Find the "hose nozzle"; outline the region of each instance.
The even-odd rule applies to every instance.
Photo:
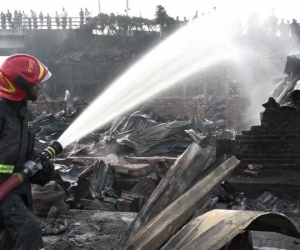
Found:
[[[59,154],[63,151],[63,148],[61,144],[57,141],[51,141],[49,145],[45,150],[44,148],[43,154],[49,159],[54,157]]]
[[[23,182],[25,178],[28,178],[32,176],[38,172],[39,170],[43,169],[42,162],[43,158],[38,158],[34,161],[31,160],[24,163],[24,167],[22,171],[13,173],[10,177],[5,180],[0,186],[0,202],[5,198],[7,194],[8,194],[16,188]],[[53,157],[54,157],[59,154],[63,151],[63,147],[62,146],[58,141],[52,141],[46,149],[42,152],[43,156],[47,157],[48,160]]]

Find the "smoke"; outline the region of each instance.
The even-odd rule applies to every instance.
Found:
[[[266,103],[271,95],[276,86],[276,82],[273,78],[279,78],[283,76],[287,56],[292,54],[299,53],[298,44],[290,38],[285,40],[274,35],[273,37],[261,36],[257,35],[255,38],[254,46],[249,44],[239,44],[240,50],[242,54],[239,58],[237,58],[234,70],[236,79],[243,90],[242,95],[246,97],[251,101],[245,113],[241,114],[243,122],[255,119],[257,120],[257,124],[260,124],[260,112],[264,111],[262,104]]]
[[[287,56],[295,53],[299,53],[299,50],[295,50],[294,48],[287,49],[291,45],[287,43],[282,46],[278,47],[278,51],[286,51],[280,55],[280,60],[276,63],[276,58],[272,57],[265,58],[256,62],[255,66],[250,64],[248,70],[241,71],[246,74],[251,72],[252,76],[251,82],[244,81],[248,84],[245,89],[250,100],[250,104],[248,108],[245,113],[245,118],[250,119],[257,118],[260,123],[259,118],[260,112],[264,111],[262,104],[267,102],[272,93],[276,86],[278,80],[272,81],[272,79],[282,77],[284,74],[284,68]],[[260,68],[265,69],[261,72],[255,72],[254,69]],[[257,79],[258,76],[261,79]]]

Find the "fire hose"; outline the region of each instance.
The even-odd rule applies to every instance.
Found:
[[[52,141],[47,148],[43,150],[42,154],[43,158],[38,157],[38,158],[33,161],[32,160],[28,161],[23,164],[23,170],[14,173],[0,185],[0,202],[12,191],[16,188],[26,179],[34,175],[39,171],[43,169],[42,161],[46,158],[48,160],[54,157],[59,154],[63,151],[63,149],[61,145],[58,141]]]

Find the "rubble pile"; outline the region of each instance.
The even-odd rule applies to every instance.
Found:
[[[55,166],[61,177],[60,183],[66,194],[66,203],[73,209],[96,209],[110,211],[139,212],[168,170],[174,163],[178,156],[182,154],[193,142],[197,144],[214,156],[214,147],[218,139],[230,139],[234,138],[234,132],[226,129],[224,117],[220,114],[224,111],[224,101],[217,102],[213,100],[206,106],[215,113],[219,110],[220,116],[214,115],[211,120],[196,117],[192,119],[170,116],[162,117],[149,106],[144,106],[139,110],[119,117],[112,122],[109,127],[94,132],[79,140],[65,149],[61,159],[54,159]],[[87,102],[76,102],[75,108],[53,114],[44,113],[36,117],[34,121],[34,129],[37,135],[36,150],[40,151],[46,147],[49,141],[57,139],[68,127],[71,123],[87,106]]]
[[[73,209],[111,211],[138,212],[156,187],[160,178],[156,169],[158,167],[155,162],[152,164],[133,164],[121,159],[123,164],[107,164],[103,161],[108,159],[99,160],[95,157],[85,160],[84,158],[78,159],[67,158],[55,160],[55,166],[63,181],[63,185],[65,189],[66,197],[65,202]],[[68,160],[71,160],[71,165],[68,164]],[[170,166],[164,165],[165,169]],[[96,161],[90,165],[89,165],[92,161]],[[67,165],[62,165],[63,162]],[[167,170],[162,171],[166,172]]]
[[[70,123],[63,119],[59,116],[60,114],[55,115],[44,112],[39,116],[36,117],[33,122],[34,126],[34,130],[36,134],[36,139],[39,140],[48,141],[52,139],[56,139],[69,127]]]
[[[226,113],[226,98],[220,100],[216,98],[212,97],[208,100],[207,100],[205,108],[205,114],[206,118],[211,120],[213,121],[217,121],[219,120],[218,124],[221,125],[225,125]]]
[[[60,176],[56,183],[51,183],[43,188],[33,188],[34,207],[37,214],[49,219],[41,219],[48,248],[53,244],[62,247],[71,246],[75,249],[85,247],[93,247],[103,241],[106,247],[121,249],[138,249],[150,246],[154,249],[168,249],[176,243],[180,237],[182,228],[195,226],[197,221],[201,224],[202,219],[212,215],[222,217],[228,215],[228,220],[236,218],[230,210],[238,210],[240,217],[266,224],[269,231],[283,232],[281,225],[275,225],[259,218],[277,216],[274,212],[297,218],[299,211],[299,203],[280,199],[269,192],[261,193],[254,198],[249,192],[242,193],[240,188],[236,190],[236,183],[232,184],[224,180],[231,180],[230,173],[241,173],[248,178],[252,179],[269,174],[259,162],[249,163],[242,158],[242,168],[235,169],[241,163],[234,156],[230,157],[234,135],[234,131],[226,130],[222,116],[215,116],[210,120],[196,117],[192,119],[172,117],[162,117],[153,110],[146,107],[115,119],[108,127],[90,134],[66,148],[61,158],[52,159],[56,169]],[[103,219],[98,223],[92,222],[99,217],[95,215],[89,222],[79,222],[80,218],[64,219],[69,208],[72,214],[77,210],[88,212],[114,213],[135,212],[130,223],[126,225],[125,236],[120,233],[116,236],[120,240],[109,243],[101,236]],[[36,149],[43,149],[50,140],[57,139],[70,124],[77,110],[53,114],[43,114],[34,120],[34,128],[37,133]],[[247,247],[253,243],[248,233],[239,232],[235,235],[225,236],[228,232],[220,231],[228,241],[222,243],[229,250],[241,238]],[[236,143],[246,144],[257,135],[244,133],[236,137]],[[284,234],[298,237],[299,231],[289,228]],[[199,232],[193,236],[188,244],[202,237]],[[269,111],[265,112],[263,122],[270,118]],[[271,125],[263,124],[263,128],[269,131]],[[214,148],[217,143],[218,150],[216,160]],[[257,149],[249,148],[242,149],[253,152]],[[274,106],[271,112],[280,112]],[[272,127],[275,132],[280,123]],[[246,135],[249,140],[239,140]],[[51,218],[60,217],[54,223]],[[259,230],[254,225],[250,230]],[[171,222],[172,230],[167,229]],[[215,107],[222,107],[221,102]],[[64,194],[62,197],[53,193]],[[44,193],[48,196],[41,199]],[[190,222],[190,218],[198,218]],[[241,230],[246,228],[239,226]]]
[[[195,117],[192,119],[170,116],[162,117],[149,107],[137,111],[120,117],[114,120],[109,127],[94,132],[86,136],[70,146],[64,152],[65,156],[70,154],[74,156],[86,155],[95,156],[105,156],[109,154],[144,156],[156,156],[160,155],[167,156],[177,156],[183,153],[186,148],[193,142],[200,143],[204,147],[209,146],[215,146],[217,139],[230,139],[234,137],[234,132],[226,129],[224,119],[217,119],[211,120]],[[33,122],[37,140],[44,141],[57,140],[60,136],[87,106],[85,102],[84,105],[78,105],[74,108],[70,109],[66,112],[62,111],[55,114],[49,114],[45,112],[35,118]]]
[[[83,247],[97,246],[97,240],[111,247],[119,245],[118,249],[126,249],[131,246],[136,247],[144,245],[146,240],[150,245],[159,238],[172,241],[177,240],[176,236],[170,238],[177,230],[190,221],[189,217],[198,218],[206,216],[207,212],[234,210],[251,211],[278,212],[294,217],[299,213],[299,205],[282,200],[267,192],[256,199],[247,198],[244,194],[237,191],[224,179],[239,165],[239,161],[234,157],[229,158],[223,156],[216,160],[210,151],[202,149],[199,145],[192,143],[188,148],[179,158],[165,157],[117,157],[117,161],[111,158],[83,156],[79,157],[68,157],[64,159],[55,159],[55,165],[62,178],[65,192],[64,207],[61,199],[56,199],[56,203],[51,202],[51,195],[62,190],[53,183],[42,189],[34,189],[33,194],[36,212],[40,215],[50,218],[58,216],[60,219],[53,220],[49,219],[41,219],[44,237],[50,250],[52,244],[64,247]],[[127,224],[126,234],[122,236],[120,231],[117,237],[122,240],[109,243],[102,237],[103,218],[98,222],[98,215],[83,223],[80,216],[67,219],[65,207],[70,206],[72,215],[77,210],[89,211],[114,212],[139,212],[131,224]],[[172,221],[172,235],[166,233],[163,238],[160,232],[164,232],[165,223],[161,225],[161,221]],[[42,192],[47,195],[45,204],[40,205]],[[155,231],[157,235],[153,239],[147,230]],[[150,221],[153,225],[142,227]],[[163,241],[157,241],[157,244],[161,245]],[[251,236],[246,242],[250,244]],[[107,228],[107,232],[111,232],[111,228]],[[73,230],[78,230],[74,235]],[[116,216],[114,220],[119,220]]]
[[[171,116],[164,118],[148,107],[144,107],[140,110],[120,117],[114,120],[109,128],[96,131],[79,140],[65,149],[62,155],[63,159],[53,159],[57,170],[61,176],[60,183],[67,195],[66,202],[71,208],[90,209],[99,209],[109,211],[115,211],[138,212],[147,201],[161,179],[172,165],[178,156],[184,152],[193,141],[209,151],[214,144],[217,138],[232,138],[232,132],[219,127],[215,123],[205,119],[195,118],[191,120],[187,118],[181,119]],[[57,139],[65,131],[76,116],[78,110],[74,109],[67,112],[62,111],[55,114],[44,113],[36,117],[33,123],[37,138],[35,149],[40,151],[46,147],[49,141]],[[214,154],[214,150],[209,153]]]
[[[139,112],[135,112],[125,121],[123,117],[121,123],[118,121],[116,125],[111,128],[109,132],[110,137],[116,142],[121,152],[127,152],[139,156],[171,155],[175,156],[182,153],[190,144],[193,141],[185,131],[192,128],[192,121],[174,121],[162,123],[159,123],[150,116]]]

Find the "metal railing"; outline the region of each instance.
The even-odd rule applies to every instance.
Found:
[[[10,20],[6,18],[5,20],[0,20],[0,27],[2,31],[5,30],[17,30],[38,29],[50,29],[48,30],[55,29],[77,29],[88,23],[91,19],[91,18],[69,17],[65,18],[59,17],[61,18],[49,17],[45,17],[43,18],[23,18],[17,19],[13,18]]]

